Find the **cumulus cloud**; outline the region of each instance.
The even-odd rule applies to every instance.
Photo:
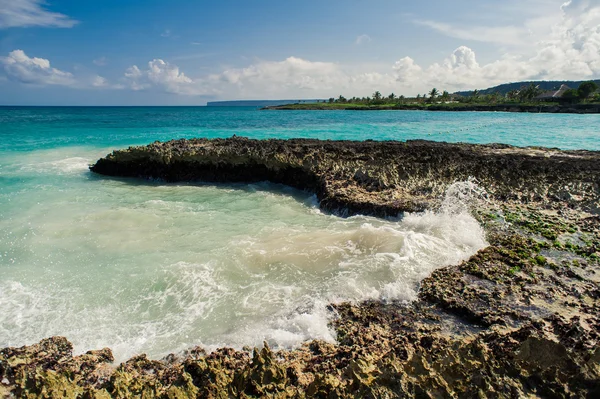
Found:
[[[195,81],[183,73],[178,66],[169,63],[161,59],[155,59],[147,63],[147,69],[141,70],[136,64],[126,70],[124,77],[126,84],[133,90],[144,90],[152,88],[158,88],[166,92],[170,93],[186,95],[197,95],[204,94],[199,81]]]
[[[279,62],[265,61],[256,63],[245,68],[237,69],[230,69],[225,71],[220,75],[220,79],[224,82],[237,85],[241,88],[248,86],[261,86],[266,84],[274,86],[270,88],[276,90],[282,87],[293,87],[299,89],[313,90],[324,86],[331,87],[337,77],[341,72],[336,64],[327,62],[313,62],[295,57],[291,57]]]
[[[62,71],[58,69],[51,67],[50,62],[48,59],[27,56],[23,50],[14,50],[5,57],[0,58],[6,76],[11,80],[26,84],[39,85],[56,85],[71,86],[75,85],[76,81],[71,73]]]
[[[378,72],[358,71],[336,63],[317,62],[291,57],[279,62],[261,61],[244,68],[226,70],[207,83],[227,95],[241,98],[262,97],[328,97],[343,93],[347,95],[370,95],[374,90],[389,91],[411,95],[427,91],[434,87],[451,91],[490,87],[502,83],[527,80],[544,80],[565,79],[580,80],[600,77],[600,5],[597,1],[581,0],[572,0],[562,5],[557,4],[554,9],[556,15],[549,15],[544,20],[555,22],[544,38],[531,46],[525,54],[507,52],[496,61],[481,63],[473,49],[464,45],[458,47],[444,59],[429,65],[421,65],[409,56],[401,58],[389,69]],[[515,28],[515,33],[510,40],[514,39],[521,28]],[[489,30],[490,35],[495,31]]]
[[[63,14],[50,11],[44,8],[45,1],[41,0],[0,0],[0,29],[15,27],[29,27],[36,26],[70,28],[79,22]]]
[[[555,3],[554,14],[528,22],[530,26],[541,25],[541,20],[553,22],[542,39],[527,47],[525,53],[507,51],[497,61],[480,62],[474,49],[462,44],[440,61],[427,65],[421,65],[409,56],[402,57],[392,65],[363,66],[350,66],[331,62],[315,61],[292,56],[282,60],[256,60],[246,67],[229,68],[209,76],[196,76],[185,73],[176,65],[165,60],[155,59],[140,67],[134,65],[127,69],[119,85],[111,84],[103,77],[95,75],[82,79],[52,67],[47,59],[29,57],[19,49],[11,52],[8,57],[0,58],[0,65],[9,79],[30,84],[50,84],[84,88],[122,89],[159,91],[183,95],[209,95],[223,99],[288,98],[328,98],[342,94],[346,96],[368,96],[376,90],[407,95],[422,93],[434,87],[450,91],[489,87],[506,82],[528,80],[572,79],[576,80],[600,77],[600,5],[598,1],[582,0],[571,0],[562,5]]]
[[[202,85],[204,92],[210,91],[223,98],[309,98],[314,97],[325,98],[339,94],[369,96],[374,90],[387,91],[411,95],[427,91],[434,87],[451,91],[487,87],[512,81],[552,79],[586,79],[600,76],[600,3],[584,0],[572,0],[562,5],[556,4],[553,15],[548,15],[541,19],[553,22],[552,29],[545,34],[544,39],[533,44],[526,54],[506,53],[494,62],[480,63],[474,50],[466,46],[459,46],[444,59],[427,66],[420,65],[412,58],[408,56],[399,59],[391,68],[378,71],[362,70],[334,63],[313,61],[291,56],[283,61],[257,61],[244,68],[232,68],[193,82]],[[534,21],[530,20],[524,28],[514,27],[514,33],[500,41],[511,41],[530,27],[541,22],[539,15]],[[490,29],[478,33],[491,36],[502,32]]]
[[[70,72],[63,71],[53,67],[48,59],[28,56],[23,50],[14,50],[5,57],[0,57],[0,71],[4,72],[4,75],[0,75],[0,80],[6,80],[6,79],[26,85],[42,87],[47,86],[63,86],[76,89],[91,89],[95,88],[110,89],[116,89],[120,87],[116,85],[111,85],[107,79],[99,75],[86,73],[84,72],[77,76]]]
[[[186,95],[210,95],[222,98],[237,98],[242,99],[262,97],[268,98],[330,96],[332,92],[357,90],[372,90],[373,85],[384,83],[389,86],[394,83],[394,77],[390,74],[382,74],[375,72],[354,73],[335,63],[325,62],[315,62],[296,57],[289,57],[282,61],[258,61],[244,68],[230,68],[218,73],[194,79],[188,76],[175,65],[161,59],[155,59],[149,62],[146,69],[134,65],[126,70],[122,81],[129,88],[136,91],[145,90],[160,90],[170,93]]]
[[[257,61],[248,67],[229,69],[219,74],[213,75],[206,80],[205,85],[214,88],[213,92],[224,97],[246,99],[261,97],[272,98],[327,98],[344,93],[367,91],[372,94],[373,87],[384,87],[394,83],[393,75],[367,71],[357,71],[336,63],[312,61],[296,57],[290,57],[281,61]]]
[[[97,75],[93,77],[91,83],[93,87],[108,87],[109,85],[107,79],[101,76]]]
[[[577,76],[584,78],[600,75],[600,5],[597,1],[579,0],[572,0],[563,4],[561,8],[563,15],[563,21],[554,27],[552,35],[546,40],[541,43],[540,48],[535,57],[530,61],[540,69],[540,74],[552,78],[565,74],[570,77]]]
[[[551,31],[545,38],[534,45],[532,53],[528,55],[515,55],[507,54],[500,59],[483,65],[478,63],[475,53],[471,48],[464,46],[459,47],[446,59],[440,63],[435,63],[426,68],[419,66],[410,57],[406,57],[396,63],[394,67],[396,80],[402,85],[413,86],[415,82],[420,82],[419,86],[423,88],[436,86],[451,90],[487,87],[511,81],[568,79],[579,80],[600,77],[600,3],[585,0],[572,0],[565,3],[560,7],[561,17],[560,22],[554,25]]]
[[[313,61],[297,57],[289,57],[280,61],[258,60],[244,68],[229,68],[220,73],[193,79],[181,72],[178,67],[162,60],[152,60],[144,71],[134,65],[125,73],[131,89],[140,90],[158,87],[167,92],[190,95],[211,94],[221,98],[327,98],[341,94],[348,96],[369,96],[376,90],[411,95],[428,91],[433,87],[450,91],[490,87],[502,83],[525,80],[586,79],[600,76],[600,6],[585,0],[573,0],[562,6],[558,5],[555,10],[560,16],[560,22],[555,24],[549,34],[531,48],[528,55],[506,53],[501,58],[491,62],[483,63],[478,60],[475,50],[467,46],[459,46],[441,61],[428,65],[421,65],[409,56],[403,57],[392,65],[377,71],[357,68],[330,62]]]
[[[357,45],[363,45],[368,43],[372,41],[371,37],[368,35],[364,34],[357,37],[355,43]]]
[[[423,73],[423,69],[418,65],[417,65],[413,59],[407,56],[399,60],[394,64],[393,69],[395,73],[396,80],[403,83],[405,87],[414,87],[420,85],[420,81],[422,78]]]

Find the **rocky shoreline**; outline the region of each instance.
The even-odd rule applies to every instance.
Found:
[[[411,104],[383,105],[373,105],[359,106],[351,104],[335,104],[335,108],[328,104],[311,103],[307,104],[295,104],[275,106],[266,106],[263,110],[339,110],[362,111],[403,110],[439,111],[460,112],[468,111],[473,112],[509,112],[532,113],[559,113],[582,114],[596,114],[600,113],[600,104],[546,104],[542,103],[533,105],[531,104],[430,104]]]
[[[337,316],[332,322],[338,336],[338,345],[312,341],[293,351],[273,351],[266,346],[253,352],[222,349],[207,355],[200,347],[156,362],[141,355],[114,366],[109,348],[72,357],[72,345],[63,337],[53,337],[31,346],[0,349],[0,397],[176,398],[193,397],[210,398],[253,397],[308,398],[499,397],[600,397],[600,152],[521,148],[504,145],[476,145],[427,142],[360,142],[304,140],[252,140],[236,137],[229,139],[177,140],[113,152],[90,167],[93,172],[110,176],[151,178],[168,181],[249,182],[267,180],[314,192],[324,210],[344,215],[366,213],[382,217],[439,207],[447,186],[455,182],[474,178],[488,193],[486,200],[474,206],[473,213],[484,226],[490,246],[459,265],[440,268],[422,282],[417,300],[409,304],[375,302],[330,305]]]

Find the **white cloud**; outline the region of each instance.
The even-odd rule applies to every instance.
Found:
[[[370,36],[366,34],[362,34],[356,38],[355,44],[358,45],[363,45],[368,43],[372,41],[371,37]]]
[[[160,36],[163,37],[170,37],[172,35],[170,30],[168,29],[167,29],[162,32]]]
[[[232,69],[224,71],[221,75],[221,79],[225,82],[242,86],[255,82],[259,84],[263,83],[267,81],[290,87],[295,87],[301,89],[316,89],[324,84],[329,86],[331,82],[332,77],[339,73],[337,65],[333,63],[325,62],[311,62],[300,58],[290,57],[281,62],[263,61],[242,69]]]
[[[433,87],[450,91],[490,87],[502,83],[525,80],[564,79],[582,80],[600,77],[600,5],[598,0],[572,0],[562,5],[554,1],[554,14],[540,15],[526,21],[526,26],[543,26],[542,21],[553,21],[542,40],[520,48],[518,52],[505,50],[505,54],[494,61],[479,61],[474,48],[459,46],[444,59],[429,65],[421,65],[408,55],[391,65],[368,65],[350,66],[331,62],[313,61],[293,56],[282,60],[256,60],[246,67],[226,68],[222,72],[206,76],[188,75],[176,65],[161,59],[154,59],[142,68],[134,65],[127,69],[119,85],[111,84],[104,77],[89,74],[86,78],[74,77],[71,73],[52,68],[46,59],[29,57],[21,50],[12,51],[8,57],[0,57],[0,65],[9,79],[25,83],[43,85],[51,84],[82,88],[124,89],[159,91],[183,95],[210,95],[223,99],[290,98],[329,98],[342,94],[346,96],[367,96],[378,90],[384,93],[411,95],[428,91]],[[180,60],[202,58],[197,55],[180,57]],[[100,58],[94,62],[98,65],[106,60]],[[534,0],[546,4],[549,0]]]
[[[293,57],[280,62],[260,61],[245,68],[231,69],[213,77],[207,84],[222,96],[230,98],[293,98],[330,97],[341,93],[347,96],[368,96],[375,90],[413,95],[427,91],[433,87],[450,91],[490,87],[502,83],[527,80],[546,80],[563,79],[582,80],[600,77],[600,5],[597,1],[573,0],[561,8],[560,4],[555,4],[555,15],[544,16],[545,20],[556,21],[543,40],[532,44],[527,54],[507,53],[495,61],[480,63],[473,48],[461,45],[444,59],[428,66],[419,65],[412,57],[400,58],[389,70],[371,71],[358,71],[343,65],[325,62],[315,62]]]
[[[108,87],[108,83],[107,79],[101,76],[97,75],[92,78],[92,83],[91,83],[93,87]]]
[[[0,57],[0,71],[4,71],[4,76],[0,75],[0,80],[6,79],[26,85],[42,87],[49,86],[63,86],[76,89],[93,89],[97,88],[110,89],[117,89],[121,87],[109,83],[107,79],[99,75],[82,72],[80,75],[76,76],[70,72],[63,71],[53,67],[48,59],[34,57],[30,57],[22,50],[14,50],[5,57]]]
[[[499,84],[513,81],[547,79],[586,79],[600,76],[600,5],[584,0],[573,0],[567,5],[555,4],[554,13],[527,20],[528,26],[541,25],[541,21],[553,21],[543,40],[528,46],[528,54],[506,53],[495,61],[480,63],[473,48],[461,45],[444,59],[428,66],[419,65],[412,57],[403,57],[390,67],[377,70],[352,67],[330,62],[312,61],[296,57],[289,57],[281,61],[258,60],[245,68],[229,68],[218,74],[188,82],[179,82],[171,92],[180,92],[183,86],[188,93],[212,93],[221,98],[326,98],[340,94],[348,96],[367,96],[376,90],[412,95],[428,91],[433,87],[451,91],[489,87]],[[527,26],[514,28],[514,35],[496,42],[507,42],[515,40],[518,32],[526,32]],[[474,34],[488,35],[487,41],[497,32],[492,29],[479,31],[477,27]],[[140,85],[151,85],[148,78],[136,81]],[[155,79],[152,85],[159,85],[160,79]],[[163,82],[163,86],[170,86]]]
[[[188,95],[199,95],[204,93],[200,86],[200,82],[195,81],[184,74],[177,66],[164,61],[161,59],[154,59],[148,63],[148,68],[143,71],[135,65],[127,69],[124,76],[125,81],[130,88],[137,91],[149,89],[155,87],[169,93]]]
[[[266,97],[270,98],[287,97],[301,97],[323,95],[338,91],[342,87],[349,87],[351,76],[337,64],[328,62],[314,62],[295,57],[290,57],[282,61],[258,61],[248,67],[229,69],[217,75],[212,75],[207,82],[210,86],[215,88],[218,93],[237,98],[249,98]]]
[[[534,43],[530,55],[517,55],[508,53],[500,59],[483,65],[479,64],[473,50],[465,46],[458,47],[443,63],[435,63],[425,69],[408,57],[398,61],[394,67],[397,81],[408,87],[415,86],[416,81],[421,89],[435,86],[450,90],[473,88],[484,88],[507,82],[525,80],[582,80],[600,77],[600,5],[597,1],[581,0],[572,0],[555,9],[561,13],[560,19],[548,15],[545,20],[558,20],[543,40]]]
[[[257,98],[326,98],[346,93],[371,93],[379,88],[389,88],[395,83],[393,75],[365,70],[361,71],[338,64],[329,62],[316,62],[296,57],[289,57],[282,61],[258,61],[248,67],[229,69],[219,74],[212,75],[204,81],[204,85],[222,98],[252,99]]]
[[[0,0],[0,29],[15,27],[50,26],[66,28],[72,27],[79,22],[72,19],[66,15],[59,13],[49,11],[43,8],[45,1],[41,0]]]
[[[420,85],[420,81],[422,77],[423,73],[423,69],[418,65],[415,62],[412,58],[408,57],[404,57],[396,62],[393,67],[397,81],[403,83],[405,87],[412,88]]]
[[[600,6],[594,6],[584,0],[573,0],[570,4],[555,8],[555,12],[560,13],[560,22],[556,24],[544,40],[533,45],[528,56],[507,53],[495,61],[480,63],[474,50],[466,46],[459,46],[444,59],[428,66],[419,65],[413,58],[407,56],[398,60],[394,65],[380,69],[364,66],[360,68],[329,62],[312,61],[296,57],[289,57],[281,61],[258,60],[244,68],[229,68],[220,73],[201,78],[192,79],[180,71],[178,67],[161,60],[150,61],[147,71],[134,66],[125,73],[130,87],[135,90],[158,88],[168,92],[188,95],[211,94],[222,99],[289,98],[327,98],[341,94],[348,96],[369,96],[376,90],[407,95],[422,93],[436,87],[441,90],[455,91],[464,89],[485,88],[512,81],[551,79],[586,79],[600,76]]]
[[[24,51],[20,50],[15,50],[9,53],[7,57],[0,57],[0,61],[3,65],[4,72],[9,79],[26,84],[39,85],[55,85],[72,86],[76,84],[76,81],[71,73],[62,71],[51,67],[49,60],[35,57],[31,58],[26,55]]]

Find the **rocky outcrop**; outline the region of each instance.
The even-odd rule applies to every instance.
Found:
[[[91,166],[92,171],[103,175],[162,179],[166,181],[251,182],[268,180],[315,192],[322,208],[329,211],[342,211],[350,214],[365,213],[380,216],[396,215],[405,211],[419,211],[436,207],[449,184],[474,176],[497,200],[515,200],[521,202],[545,202],[563,199],[568,203],[586,208],[593,208],[600,189],[600,157],[598,153],[583,151],[564,151],[534,148],[520,148],[504,145],[481,145],[455,144],[421,141],[397,142],[363,142],[304,140],[253,140],[235,137],[230,139],[207,139],[179,140],[116,151]]]
[[[397,143],[322,142],[313,140],[259,141],[237,139],[175,141],[117,151],[96,163],[91,170],[108,175],[159,178],[169,181],[245,181],[270,180],[317,192],[323,208],[349,213],[366,212],[382,215],[437,206],[447,185],[474,175],[489,191],[489,197],[472,211],[485,227],[490,246],[459,265],[440,268],[422,282],[417,300],[409,304],[375,302],[330,305],[338,316],[331,322],[339,338],[336,345],[313,340],[292,351],[273,351],[266,345],[251,352],[222,349],[209,354],[198,348],[158,361],[139,356],[114,366],[109,348],[73,357],[71,344],[64,338],[54,337],[31,346],[0,349],[0,397],[167,398],[219,398],[242,397],[297,398],[528,397],[591,398],[600,396],[600,237],[599,154],[594,152],[419,142]]]

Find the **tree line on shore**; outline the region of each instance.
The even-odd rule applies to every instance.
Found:
[[[379,105],[396,104],[394,105],[415,104],[473,103],[484,104],[513,103],[526,103],[538,101],[548,101],[564,103],[595,102],[600,102],[599,86],[593,81],[588,81],[579,85],[578,89],[570,88],[557,96],[543,97],[544,91],[538,85],[532,84],[524,86],[519,89],[514,89],[503,95],[497,92],[489,94],[481,94],[477,89],[469,96],[464,96],[452,94],[445,90],[441,92],[436,88],[423,95],[419,94],[415,97],[398,96],[392,93],[385,97],[381,92],[376,91],[369,97],[357,97],[347,98],[341,95],[337,98],[331,98],[322,102],[342,104]]]

